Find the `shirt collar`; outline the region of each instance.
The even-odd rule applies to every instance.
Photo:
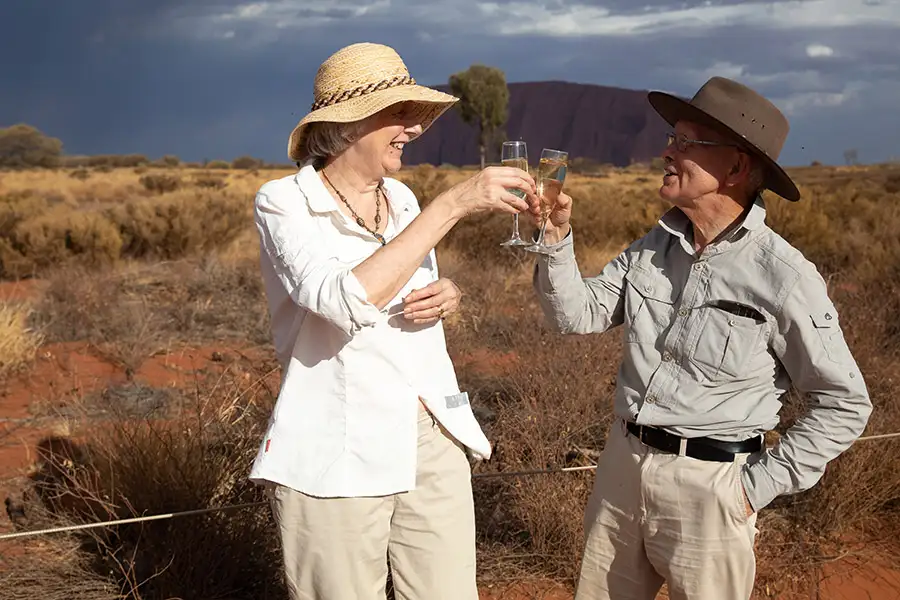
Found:
[[[301,168],[295,177],[295,181],[306,197],[311,210],[320,213],[339,212],[338,206],[333,197],[324,184],[314,168],[312,161],[308,161]]]
[[[689,253],[693,254],[692,245],[688,242],[688,238],[691,233],[691,222],[679,207],[674,207],[665,213],[658,221],[659,225],[671,234],[679,238],[683,246],[690,249]],[[765,223],[766,215],[765,203],[761,195],[758,194],[743,220],[725,239],[731,240],[743,230],[754,231]]]
[[[753,231],[757,229],[765,223],[766,214],[765,201],[760,193],[756,198],[741,226],[749,231]]]
[[[340,212],[336,201],[314,168],[312,161],[308,161],[300,169],[294,179],[307,198],[310,209],[319,213]],[[391,212],[396,215],[400,210],[411,206],[417,201],[412,193],[394,193],[393,179],[386,179],[383,188],[388,199]]]

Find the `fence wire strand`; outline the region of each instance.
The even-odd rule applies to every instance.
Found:
[[[60,533],[70,532],[146,522],[232,510],[236,510],[266,505],[267,500],[248,503],[205,508],[123,519],[35,530],[18,532],[0,535],[0,541]],[[597,465],[582,466],[551,469],[538,469],[515,471],[476,473],[472,475],[472,479],[481,479],[532,476],[536,475],[566,473],[584,471],[596,469]],[[900,432],[865,436],[857,438],[856,442],[900,438]]]

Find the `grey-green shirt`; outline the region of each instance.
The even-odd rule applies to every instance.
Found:
[[[809,397],[809,410],[758,462],[744,466],[741,477],[751,504],[758,511],[777,496],[809,489],[820,479],[828,462],[849,447],[864,429],[872,409],[865,382],[845,342],[836,311],[816,266],[765,224],[764,200],[758,198],[739,227],[698,254],[693,250],[690,222],[678,208],[668,211],[651,231],[628,247],[596,276],[583,279],[576,264],[572,233],[553,247],[552,255],[539,257],[533,281],[542,307],[550,322],[562,333],[589,334],[624,325],[624,353],[618,376],[614,408],[616,416],[641,424],[657,426],[683,437],[707,436],[730,441],[746,439],[772,429],[779,423],[780,397],[792,386]]]

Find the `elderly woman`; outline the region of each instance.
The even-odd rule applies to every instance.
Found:
[[[337,51],[320,66],[315,82],[314,104],[289,137],[289,156],[302,165],[298,173],[263,184],[255,200],[255,216],[261,243],[261,265],[269,307],[275,348],[283,373],[279,396],[251,473],[251,480],[268,486],[281,537],[287,582],[293,599],[384,599],[389,560],[397,598],[476,599],[473,497],[467,452],[476,458],[488,458],[492,449],[473,415],[466,392],[461,392],[445,344],[442,318],[458,308],[460,292],[450,280],[439,278],[434,247],[463,216],[492,211],[514,213],[528,208],[510,189],[534,193],[534,182],[524,170],[489,167],[437,197],[422,211],[409,187],[388,176],[400,170],[403,149],[458,99],[414,83],[400,57],[388,46],[357,43]]]

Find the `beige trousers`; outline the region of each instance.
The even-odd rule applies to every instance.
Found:
[[[739,472],[749,455],[743,454],[730,463],[711,462],[662,452],[644,445],[625,429],[624,422],[617,420],[610,429],[606,446],[599,459],[594,487],[585,512],[585,547],[575,600],[653,600],[665,580],[672,600],[746,600],[751,596],[755,575],[754,543],[756,515],[747,518]]]
[[[272,495],[272,507],[281,536],[286,579],[291,600],[372,600],[385,598],[389,557],[396,600],[477,600],[475,553],[475,526],[470,465],[462,447],[420,406],[419,420],[417,485],[414,491],[381,497],[315,498],[283,486],[275,486]]]

